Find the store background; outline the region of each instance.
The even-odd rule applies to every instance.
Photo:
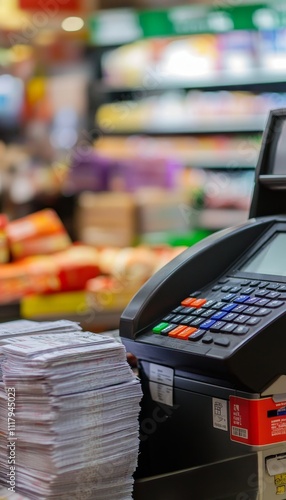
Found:
[[[0,211],[12,222],[47,208],[55,210],[69,238],[66,247],[46,248],[51,260],[37,268],[37,276],[55,273],[58,280],[60,262],[67,258],[74,280],[67,286],[31,288],[22,276],[34,280],[34,262],[20,261],[11,244],[11,234],[3,227],[3,252],[0,283],[1,319],[18,315],[36,319],[54,315],[82,317],[95,330],[117,326],[120,312],[141,284],[164,263],[188,246],[215,231],[247,220],[261,138],[269,110],[286,106],[286,8],[283,1],[257,2],[222,0],[181,4],[166,0],[133,2],[62,0],[2,0],[0,7]],[[70,255],[58,259],[58,252],[68,250]]]

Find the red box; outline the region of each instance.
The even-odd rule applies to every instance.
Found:
[[[248,399],[234,396],[230,396],[230,424],[231,440],[244,444],[255,446],[262,446],[286,441],[286,400],[275,402],[272,397],[267,397],[259,399]]]
[[[43,10],[47,12],[51,11],[53,8],[53,12],[58,11],[76,11],[80,10],[80,0],[19,0],[19,7],[22,9],[40,11],[38,10]]]

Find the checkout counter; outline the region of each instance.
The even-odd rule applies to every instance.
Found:
[[[126,349],[137,357],[144,395],[140,419],[140,450],[138,466],[135,476],[134,500],[286,500],[286,192],[286,109],[278,109],[270,113],[264,134],[256,171],[255,183],[249,219],[245,224],[216,233],[186,250],[154,275],[137,293],[122,314],[120,322],[120,334]]]

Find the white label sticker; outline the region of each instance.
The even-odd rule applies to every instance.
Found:
[[[167,367],[160,365],[150,363],[150,380],[154,382],[156,382],[167,385],[173,387],[173,374],[174,372],[172,368]]]
[[[149,384],[150,391],[152,399],[157,402],[162,403],[169,406],[173,406],[173,388],[169,385],[165,385],[155,382],[150,381]]]
[[[228,402],[225,400],[220,399],[216,398],[212,398],[213,422],[213,427],[221,430],[228,431]]]

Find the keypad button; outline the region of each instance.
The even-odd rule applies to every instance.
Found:
[[[255,313],[258,309],[259,308],[254,306],[250,306],[248,307],[244,310],[244,314],[251,315]]]
[[[171,311],[174,313],[179,313],[183,308],[183,306],[179,306],[177,307]]]
[[[222,310],[225,311],[229,312],[233,310],[233,309],[237,307],[237,305],[233,303],[229,303],[229,304],[223,306]]]
[[[221,301],[225,302],[229,302],[235,298],[236,296],[235,294],[231,293],[228,294],[221,298]]]
[[[236,318],[235,318],[234,322],[237,323],[238,323],[242,324],[246,322],[248,318],[249,317],[244,314],[242,316],[242,314],[240,315]]]
[[[255,287],[259,286],[261,282],[259,281],[251,281],[249,284],[250,287]]]
[[[228,347],[230,344],[230,340],[226,337],[216,337],[214,340],[214,344],[225,347]]]
[[[180,323],[185,325],[189,325],[198,318],[194,317],[196,316],[185,316],[180,322]]]
[[[217,291],[221,289],[221,285],[216,285],[212,287],[212,291]]]
[[[185,299],[181,301],[181,306],[190,307],[197,299],[193,297],[189,297],[185,298]]]
[[[218,302],[215,300],[207,300],[207,302],[201,307],[206,308],[211,308]]]
[[[192,310],[192,315],[198,317],[196,316],[201,316],[202,313],[205,312],[205,309],[201,308],[197,309],[196,308],[193,312]]]
[[[245,303],[249,305],[250,304],[254,304],[260,299],[257,297],[250,297]]]
[[[241,286],[249,286],[251,282],[250,280],[241,280],[239,284]]]
[[[179,312],[182,314],[190,314],[195,311],[196,311],[196,308],[188,307],[181,307],[181,310]]]
[[[263,283],[262,281],[259,285],[260,290],[261,289],[266,287],[270,284],[269,283],[264,281]]]
[[[164,336],[168,336],[168,333],[174,329],[175,329],[177,325],[175,324],[169,324],[169,325],[162,330],[161,330],[160,334]]]
[[[206,318],[212,316],[216,311],[212,309],[206,309],[201,315],[201,316]],[[217,314],[219,314],[218,312]]]
[[[225,285],[227,286],[223,286],[221,289],[222,292],[226,292],[230,291],[231,287],[230,285]]]
[[[242,289],[241,287],[235,286],[231,288],[230,291],[232,293],[239,293]]]
[[[236,303],[243,303],[249,299],[251,297],[247,295],[240,295],[240,296],[235,298],[233,301]]]
[[[210,331],[213,332],[219,332],[226,324],[226,322],[222,321],[217,321],[210,327]]]
[[[232,333],[235,335],[245,335],[247,332],[248,334],[249,328],[243,325],[240,325],[238,326],[234,329]]]
[[[280,286],[279,284],[275,283],[272,283],[268,284],[266,288],[269,290],[277,290]]]
[[[180,325],[176,327],[172,330],[168,332],[168,336],[175,338],[176,338],[178,334],[182,332],[184,329],[185,331],[186,326],[182,325]]]
[[[222,309],[225,305],[225,303],[220,301],[218,302],[212,306],[212,308],[218,310]]]
[[[175,323],[179,323],[186,317],[183,315],[176,315],[173,319],[172,321]]]
[[[243,312],[247,307],[248,306],[240,304],[236,306],[233,310],[233,312],[238,313],[239,313],[239,314]]]
[[[226,316],[227,312],[223,311],[219,311],[215,312],[211,318],[211,319],[220,320]]]
[[[191,320],[190,325],[193,326],[198,326],[203,322],[206,320],[204,318],[196,317],[198,318],[193,317],[195,318]]]
[[[265,316],[269,314],[270,314],[271,310],[266,308],[259,308],[257,312],[256,311],[255,316]]]
[[[177,338],[180,339],[184,340],[188,340],[189,336],[196,333],[198,330],[196,328],[192,327],[186,327],[182,332],[178,333]]]
[[[176,316],[173,314],[170,314],[166,315],[163,319],[163,321],[169,322]]]
[[[286,293],[281,293],[280,297],[278,298],[281,300],[286,300]]]
[[[230,333],[238,326],[232,323],[226,323],[226,325],[221,328],[221,332]]]
[[[189,334],[188,340],[191,341],[197,341],[201,339],[205,334],[205,331],[199,330],[197,330],[197,331],[193,333],[190,336]]]
[[[286,285],[281,285],[280,287],[279,285],[278,291],[281,292],[286,292]]]
[[[261,299],[260,299],[256,302],[256,306],[262,307],[260,306],[266,306],[270,301],[269,299],[263,298]]]
[[[209,344],[213,342],[213,337],[209,334],[205,334],[203,338],[202,337],[202,342],[206,344]]]
[[[280,293],[279,292],[271,291],[273,292],[269,292],[267,295],[267,298],[272,299],[276,299],[280,297]]]
[[[238,314],[231,312],[227,314],[224,318],[225,321],[228,322],[232,322],[238,315]]]
[[[255,296],[260,297],[265,297],[268,293],[268,291],[264,289],[262,290],[256,290],[255,292]]]
[[[152,331],[155,333],[159,333],[165,328],[169,325],[168,324],[167,322],[160,322],[160,323],[153,327]]]
[[[253,293],[253,288],[249,287],[245,289],[244,288],[243,293],[248,295]]]
[[[197,299],[193,302],[192,302],[191,306],[194,307],[199,308],[203,306],[207,301],[205,298],[199,298],[201,299]]]
[[[250,317],[246,322],[247,325],[253,325],[253,326],[257,324],[261,321],[261,319],[257,317]]]
[[[283,305],[285,303],[279,300],[273,300],[269,302],[266,307],[273,308],[277,308]]]
[[[206,330],[210,328],[215,322],[215,320],[207,319],[209,320],[207,320],[200,325],[200,328]]]

